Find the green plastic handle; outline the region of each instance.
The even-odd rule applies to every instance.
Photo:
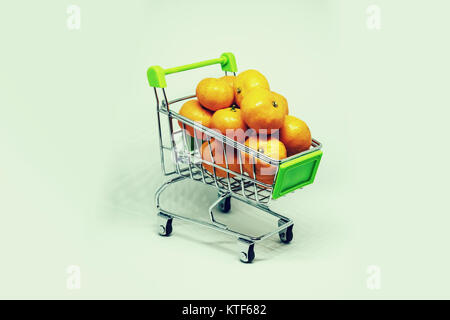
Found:
[[[199,68],[207,66],[217,64],[221,64],[222,71],[233,72],[237,72],[237,67],[235,58],[233,54],[229,52],[221,54],[220,58],[203,61],[171,68],[165,69],[159,66],[151,66],[147,71],[148,81],[151,87],[165,88],[167,86],[165,78],[166,75],[180,72]]]

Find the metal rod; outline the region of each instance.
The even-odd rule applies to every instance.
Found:
[[[228,228],[226,225],[216,221],[214,217],[213,210],[222,200],[226,198],[226,196],[221,196],[209,207],[208,211],[209,211],[210,220],[213,221],[211,222],[221,228],[228,229]]]
[[[172,150],[172,153],[173,159],[175,163],[175,167],[177,172],[180,173],[179,162],[178,164],[177,157],[175,147],[175,143],[173,133],[173,127],[172,118],[170,115],[169,103],[167,97],[166,93],[164,88],[162,88],[165,104],[166,109],[169,114],[168,119],[169,128],[170,134],[170,138]]]
[[[161,165],[162,171],[166,174],[165,164],[164,157],[164,146],[162,138],[161,123],[160,118],[160,114],[158,110],[159,108],[159,100],[156,88],[155,86],[154,91],[154,92],[156,100],[156,109],[158,124],[159,139],[160,149],[160,153]]]
[[[227,170],[231,170],[229,168],[228,162],[227,155],[225,148],[226,148],[222,140],[221,144],[222,143],[223,154],[225,159],[225,163],[227,171],[226,171],[228,186],[229,191],[231,192],[230,174],[231,173]]]
[[[200,149],[198,140],[197,133],[195,128],[193,128],[194,136],[194,143],[199,153],[201,158],[203,158],[202,155],[202,150]],[[204,170],[203,166],[202,165],[200,169],[201,173],[203,182],[205,183]]]
[[[211,142],[210,138],[207,142],[209,147],[209,153],[211,157],[212,162],[215,164],[215,160],[212,151]],[[214,164],[213,168],[213,175],[215,183],[217,188],[219,188],[217,181],[216,166]]]

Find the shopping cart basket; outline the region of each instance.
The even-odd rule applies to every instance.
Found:
[[[161,164],[164,175],[173,177],[157,189],[155,199],[159,221],[159,233],[164,236],[170,235],[172,231],[172,222],[174,218],[194,223],[237,237],[239,248],[240,261],[250,263],[255,258],[254,247],[255,243],[264,240],[273,235],[278,234],[282,243],[289,243],[293,237],[293,221],[286,217],[268,208],[270,201],[313,182],[322,156],[321,143],[314,138],[309,150],[303,152],[281,160],[274,159],[231,138],[191,120],[175,112],[172,107],[186,100],[193,99],[195,95],[187,96],[169,101],[166,92],[166,75],[212,65],[219,63],[226,76],[229,72],[236,75],[237,67],[234,55],[230,53],[224,53],[218,58],[167,69],[157,66],[150,67],[147,72],[148,80],[155,93],[159,135]],[[168,186],[185,179],[189,179],[212,186],[218,190],[218,198],[209,208],[209,222],[196,219],[162,209],[160,202],[160,195]],[[270,232],[257,236],[252,236],[233,229],[215,219],[213,208],[218,207],[221,212],[228,212],[231,208],[231,198],[247,203],[264,212],[278,218],[278,226]],[[257,177],[255,163],[261,161],[275,168],[276,173],[273,184],[267,184],[250,177],[243,169],[243,154],[253,159],[253,177]],[[211,156],[211,162],[201,157],[201,145],[206,141],[211,152],[211,138],[221,143],[226,165],[215,163],[215,157]],[[227,154],[230,150],[236,153],[240,170],[238,172],[230,170],[227,160]],[[167,119],[168,132],[164,138],[163,118]],[[195,139],[186,133],[186,127],[193,129]],[[225,178],[216,174],[217,170],[227,173]],[[179,123],[180,129],[174,130],[174,121]],[[209,166],[212,170],[206,170],[203,165]]]

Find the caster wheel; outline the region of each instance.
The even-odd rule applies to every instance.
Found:
[[[220,211],[224,213],[228,213],[231,209],[231,196],[229,196],[223,199],[223,200],[219,202],[218,207]]]
[[[172,232],[172,224],[173,218],[170,218],[170,217],[160,213],[158,215],[160,219],[159,228],[159,234],[162,236],[169,236]]]
[[[279,235],[281,242],[286,243],[286,244],[291,242],[293,238],[293,224],[285,229],[279,232]],[[284,221],[280,220],[279,221],[279,226],[280,226],[285,223]]]
[[[247,247],[242,249],[240,253],[240,258],[241,262],[246,263],[252,263],[255,257],[254,247],[254,243],[250,243],[252,244],[247,245]]]

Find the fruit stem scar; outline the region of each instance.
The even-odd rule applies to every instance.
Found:
[[[241,88],[237,88],[237,93],[240,94],[241,92]]]
[[[273,108],[274,106],[275,108],[278,107],[278,103],[277,105],[276,101],[272,101]]]

